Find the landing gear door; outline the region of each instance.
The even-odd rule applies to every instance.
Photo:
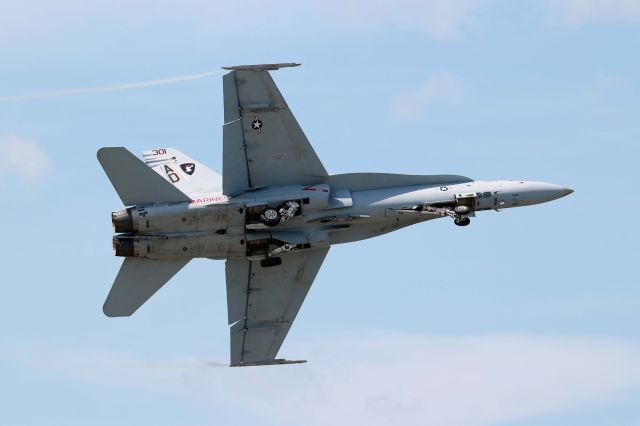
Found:
[[[476,206],[476,210],[488,210],[495,209],[497,204],[497,199],[495,195],[489,191],[484,192],[480,192],[476,193],[476,197],[475,202]]]
[[[465,216],[475,216],[474,212],[478,206],[476,193],[469,192],[469,193],[455,193],[456,206],[465,206],[469,208],[469,213]]]

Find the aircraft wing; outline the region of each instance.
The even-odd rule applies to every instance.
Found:
[[[259,187],[298,184],[306,185],[321,182],[327,177],[327,173],[267,70],[277,69],[284,66],[293,66],[298,64],[269,64],[263,65],[227,67],[233,71],[223,76],[224,107],[223,148],[223,191],[225,195],[232,195]]]
[[[230,325],[231,366],[240,366],[296,363],[305,361],[289,361],[275,358],[284,340],[329,249],[329,247],[283,254],[281,266],[263,268],[258,261],[250,261],[240,258],[229,258],[226,263],[226,275],[228,314],[228,321]]]

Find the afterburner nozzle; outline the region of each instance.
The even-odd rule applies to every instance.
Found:
[[[119,211],[112,212],[112,223],[114,232],[119,233],[130,233],[134,232],[134,227],[132,215],[131,208],[127,208]]]
[[[120,257],[130,257],[139,256],[139,245],[137,241],[134,241],[134,239],[129,237],[114,236],[112,241],[113,251],[114,255]]]

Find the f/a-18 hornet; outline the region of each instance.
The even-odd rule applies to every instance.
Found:
[[[305,362],[275,358],[331,245],[367,239],[435,218],[449,218],[457,226],[467,226],[478,211],[498,210],[547,202],[570,194],[573,190],[555,184],[515,180],[481,181],[458,175],[412,175],[373,173],[328,174],[268,72],[300,64],[268,64],[226,67],[230,72],[223,76],[224,114],[223,139],[223,172],[222,177],[174,148],[158,148],[143,152],[144,162],[122,147],[102,147],[97,154],[99,161],[126,208],[112,213],[114,253],[125,258],[102,310],[109,317],[130,316],[193,258],[226,259],[226,282],[231,366],[249,366]]]

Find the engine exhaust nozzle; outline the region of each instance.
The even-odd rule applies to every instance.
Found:
[[[131,257],[138,256],[139,248],[137,242],[132,238],[125,238],[117,236],[114,236],[112,241],[113,251],[115,256],[124,257]]]
[[[119,233],[134,233],[134,226],[132,214],[132,208],[128,208],[118,211],[112,212],[112,223],[114,232]]]

